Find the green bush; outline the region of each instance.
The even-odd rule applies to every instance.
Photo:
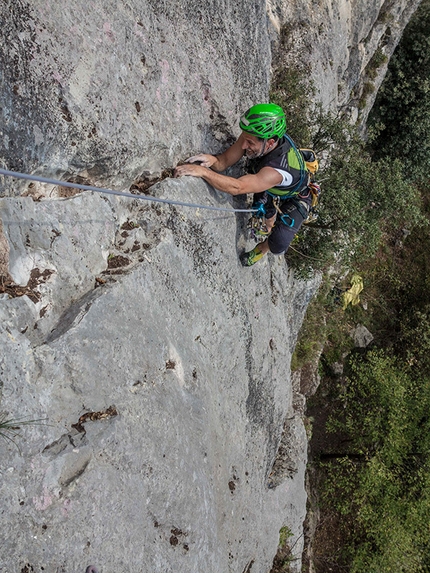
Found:
[[[354,573],[423,572],[429,559],[430,531],[428,526],[430,515],[430,423],[428,415],[430,404],[430,379],[420,379],[415,371],[382,351],[368,353],[365,359],[357,358],[352,361],[349,374],[336,415],[331,421],[330,428],[332,432],[340,432],[348,448],[324,462],[327,472],[327,482],[324,494],[325,503],[343,515],[354,517],[345,549],[349,559],[349,570]]]
[[[394,225],[411,228],[424,220],[420,215],[420,193],[404,178],[404,168],[400,161],[393,160],[384,155],[377,161],[373,160],[357,130],[346,118],[332,113],[313,103],[314,89],[307,67],[300,63],[293,64],[287,59],[292,38],[291,30],[284,28],[277,58],[274,64],[270,100],[284,108],[286,114],[288,131],[299,146],[313,148],[320,160],[320,171],[316,178],[321,181],[322,193],[318,221],[302,227],[301,232],[287,254],[287,260],[299,277],[306,278],[316,270],[322,270],[334,264],[349,268],[357,267],[370,256],[375,254],[380,245],[383,234]],[[369,64],[373,69],[385,62],[385,55],[379,50]]]
[[[405,176],[413,180],[427,181],[430,165],[430,0],[424,0],[406,29],[403,37],[390,61],[387,75],[380,90],[373,110],[368,120],[376,135],[372,144],[372,153],[377,157],[391,156],[401,159],[405,168]]]
[[[404,179],[402,164],[397,160],[392,161],[386,158],[374,162],[359,141],[355,140],[350,142],[345,151],[333,146],[330,159],[321,171],[322,193],[318,221],[309,225],[304,225],[287,259],[302,277],[316,270],[324,269],[335,263],[345,268],[360,268],[368,259],[376,254],[386,234],[398,229],[426,225],[427,221],[422,213],[421,198],[420,194],[413,185]]]
[[[316,422],[313,429],[321,455],[319,466],[323,516],[330,516],[339,533],[336,547],[328,557],[335,570],[357,573],[422,573],[430,571],[430,342],[429,200],[426,196],[426,181],[430,162],[430,0],[424,0],[416,16],[406,30],[373,113],[370,145],[364,145],[352,129],[342,125],[342,119],[320,115],[321,128],[313,131],[314,143],[327,141],[329,153],[325,158],[320,175],[323,191],[319,217],[316,223],[303,229],[288,256],[299,273],[313,272],[316,268],[354,269],[363,276],[365,288],[360,298],[365,299],[367,310],[357,307],[343,313],[322,305],[325,345],[321,364],[330,365],[350,352],[351,360],[344,364],[345,377],[335,378],[330,369],[323,369],[320,408],[332,412],[323,435]],[[345,333],[357,321],[368,326],[374,336],[373,351],[352,352],[345,344]],[[384,64],[380,53],[372,65]],[[331,120],[337,129],[328,129]]]

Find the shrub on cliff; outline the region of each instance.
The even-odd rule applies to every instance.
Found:
[[[430,510],[430,429],[428,413],[430,406],[430,379],[421,376],[417,370],[382,351],[367,353],[366,359],[353,359],[347,379],[340,390],[340,398],[333,413],[330,428],[332,432],[339,432],[339,444],[344,444],[342,451],[327,453],[322,456],[327,478],[325,489],[325,504],[349,519],[343,552],[343,562],[352,573],[388,573],[396,571],[415,573],[425,571],[430,562],[430,532],[428,525]]]
[[[430,6],[430,0],[424,0],[404,32],[403,38],[391,59],[386,77],[379,93],[369,121],[377,135],[372,143],[372,151],[376,158],[388,155],[401,159],[405,167],[405,174],[414,180],[419,179],[426,181],[430,170]]]
[[[303,226],[287,255],[287,260],[299,276],[305,277],[317,270],[324,269],[335,263],[343,267],[357,268],[376,253],[384,237],[399,228],[410,228],[427,223],[421,212],[421,196],[413,184],[404,176],[404,167],[401,161],[388,155],[376,159],[367,148],[356,127],[352,126],[346,117],[323,110],[321,106],[312,104],[313,86],[305,67],[298,65],[283,66],[282,58],[274,68],[271,96],[272,101],[284,108],[288,121],[288,132],[300,147],[313,147],[320,160],[320,170],[317,175],[317,180],[321,181],[322,195],[318,211],[319,217],[316,222]]]

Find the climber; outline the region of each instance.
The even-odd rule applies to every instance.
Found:
[[[286,251],[302,223],[307,217],[310,207],[311,199],[308,187],[309,178],[303,158],[300,152],[286,133],[286,119],[282,108],[274,104],[256,104],[244,113],[239,122],[242,133],[234,144],[220,155],[200,154],[190,157],[184,165],[176,166],[175,177],[193,176],[202,178],[215,188],[231,195],[254,194],[253,208],[259,211],[252,217],[265,221],[256,232],[264,241],[259,243],[251,251],[242,253],[240,257],[241,263],[245,266],[252,266],[267,253],[281,254]],[[240,160],[244,155],[247,159],[247,174],[238,178],[227,176],[220,173]]]

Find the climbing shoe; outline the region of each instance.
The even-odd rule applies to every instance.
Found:
[[[260,250],[257,245],[254,249],[248,252],[245,252],[240,255],[240,260],[243,266],[247,266],[248,267],[253,265],[261,259],[264,255]]]

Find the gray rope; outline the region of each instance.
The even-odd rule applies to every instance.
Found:
[[[143,195],[136,195],[131,193],[116,191],[109,189],[57,180],[29,174],[11,171],[0,168],[0,175],[9,176],[11,177],[67,187],[96,192],[149,201],[154,202],[193,208],[234,213],[238,212],[245,213],[255,212],[257,209],[240,209],[216,207],[207,205],[201,205],[159,198]]]

